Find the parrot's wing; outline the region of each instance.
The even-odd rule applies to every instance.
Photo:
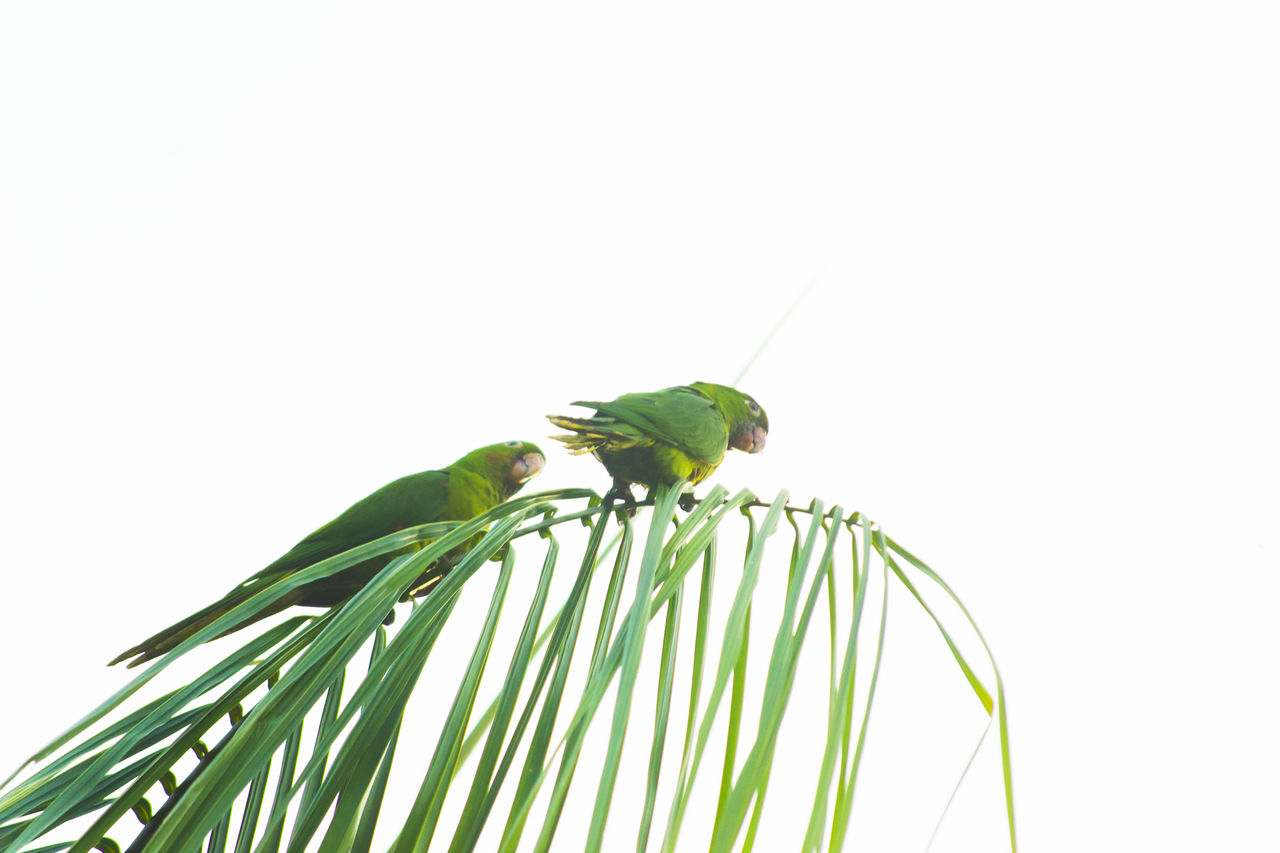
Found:
[[[679,386],[656,392],[628,394],[606,403],[594,402],[579,402],[574,405],[594,407],[598,412],[633,428],[648,437],[665,442],[696,458],[715,464],[719,462],[727,449],[728,436],[726,423],[711,399],[697,390],[686,386]]]
[[[449,474],[445,471],[427,471],[401,478],[379,489],[350,507],[334,519],[306,537],[281,557],[245,581],[243,585],[257,585],[262,578],[275,578],[405,528],[440,520],[445,513],[448,496]]]
[[[279,559],[241,583],[218,601],[156,634],[118,656],[112,663],[136,657],[128,666],[132,667],[165,653],[259,591],[287,574],[404,528],[437,520],[445,513],[449,474],[442,471],[427,471],[394,481],[353,505],[335,519],[305,538]],[[237,626],[228,629],[227,634],[297,602],[297,598],[286,598]]]

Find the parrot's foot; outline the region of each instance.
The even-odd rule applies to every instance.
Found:
[[[682,494],[678,502],[679,508],[686,513],[691,512],[694,508],[696,501],[693,491],[688,491]]]
[[[401,595],[399,601],[404,602],[427,595],[436,587],[455,563],[446,557],[434,563],[416,579],[412,585]],[[495,560],[501,559],[505,555],[506,545],[502,550],[491,558]]]
[[[432,576],[425,580],[421,579],[401,596],[400,601],[408,601],[414,598],[418,598],[429,594],[443,578],[443,574],[438,574]]]
[[[622,502],[629,518],[635,518],[637,504],[631,489],[630,483],[619,480],[615,480],[612,487],[603,497],[604,504],[608,505],[618,500]]]

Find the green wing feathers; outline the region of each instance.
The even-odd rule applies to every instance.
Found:
[[[400,478],[370,494],[306,537],[278,559],[252,576],[249,580],[282,576],[404,528],[439,520],[444,516],[448,499],[447,492],[450,477],[448,471],[427,471]]]
[[[446,468],[405,476],[373,492],[297,543],[288,552],[235,587],[218,601],[155,634],[118,656],[112,664],[132,658],[131,667],[166,653],[227,612],[282,579],[319,562],[408,527],[446,520],[465,520],[490,509],[510,497],[540,471],[545,460],[537,446],[527,442],[511,441],[476,449]],[[223,632],[223,636],[291,606],[333,607],[345,601],[372,579],[395,555],[423,547],[420,542],[398,552],[380,555],[295,588],[270,605]],[[453,564],[443,559],[428,571],[441,575]]]
[[[235,587],[221,599],[155,634],[116,657],[111,664],[134,658],[128,665],[133,667],[166,653],[224,614],[282,578],[328,558],[406,527],[438,520],[444,513],[449,474],[439,471],[428,471],[402,478],[369,495],[303,539],[282,556]],[[337,604],[356,592],[395,555],[389,554],[369,560],[338,573],[296,588],[276,602],[223,632],[220,636],[232,633],[296,604],[321,607]]]
[[[267,585],[262,584],[252,587],[244,586],[238,587],[221,599],[155,634],[117,656],[107,665],[113,665],[129,659],[128,667],[132,668],[170,651],[224,614],[250,598]],[[223,632],[220,636],[224,636],[285,609],[295,603],[296,595],[287,595],[265,609]]]
[[[572,431],[568,436],[553,436],[567,445],[571,453],[584,453],[604,449],[615,451],[652,445],[658,441],[667,444],[686,454],[714,465],[720,461],[727,447],[728,435],[724,420],[709,397],[690,386],[677,386],[656,392],[627,394],[609,402],[579,401],[572,404],[595,409],[596,416],[588,418],[575,418],[557,415],[547,416],[554,425]]]
[[[564,443],[572,454],[592,453],[614,479],[614,495],[636,483],[649,487],[686,480],[695,485],[711,475],[723,459],[729,447],[750,452],[762,451],[768,426],[763,410],[748,396],[730,387],[699,382],[653,392],[626,394],[608,402],[578,401],[574,405],[595,409],[592,417],[547,416],[552,423],[569,433],[552,437]]]

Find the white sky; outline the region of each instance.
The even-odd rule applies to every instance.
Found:
[[[4,668],[0,776],[125,680],[102,664],[122,648],[217,596],[357,498],[396,476],[445,464],[479,443],[547,435],[544,415],[573,401],[703,379],[730,381],[800,288],[817,275],[819,284],[742,383],[772,417],[768,452],[725,462],[716,481],[770,495],[783,486],[867,512],[956,586],[994,647],[1008,688],[1021,842],[1037,851],[1261,849],[1280,801],[1280,734],[1276,734],[1277,546],[1276,282],[1280,266],[1280,17],[1268,3],[1107,3],[612,4],[340,3],[9,3],[0,10],[0,351],[3,367]],[[913,773],[954,781],[956,760],[911,751],[926,731],[958,721],[960,764],[982,726],[969,701],[922,714],[938,684],[964,699],[941,642],[898,594],[884,677],[853,834],[874,850],[920,850],[940,804],[911,792]],[[997,750],[988,743],[934,849],[991,851],[1004,837]],[[536,486],[608,485],[598,466],[545,445],[551,462]],[[788,814],[786,784],[767,807]]]

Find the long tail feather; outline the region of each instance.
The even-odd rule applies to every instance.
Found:
[[[236,589],[220,600],[169,626],[117,656],[107,665],[113,665],[132,658],[137,658],[128,662],[128,667],[132,668],[168,652],[231,609],[251,597],[257,590],[247,592]],[[264,610],[221,633],[219,637],[227,635],[287,608],[293,603],[289,595]]]
[[[557,415],[547,415],[548,420],[554,425],[562,429],[569,430],[571,434],[549,436],[553,439],[564,443],[572,455],[580,455],[592,452],[606,444],[610,437],[601,430],[602,425],[597,419],[587,418],[575,418]]]
[[[560,415],[547,415],[548,420],[555,426],[571,431],[570,435],[556,435],[550,437],[564,443],[571,454],[578,455],[593,452],[607,445],[611,450],[618,450],[630,447],[652,444],[652,440],[639,433],[634,429],[610,417],[600,417],[578,418]]]

